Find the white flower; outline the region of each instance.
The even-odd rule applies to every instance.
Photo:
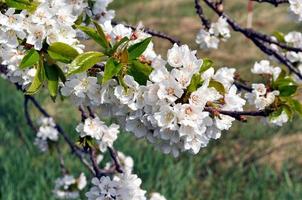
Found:
[[[116,139],[119,132],[119,126],[115,124],[111,124],[109,127],[102,121],[97,117],[93,118],[88,118],[83,122],[85,123],[81,123],[76,127],[76,131],[79,132],[81,137],[89,136],[97,140],[99,147],[101,151],[105,151],[107,147],[112,147],[113,144]]]
[[[113,197],[117,195],[116,188],[117,184],[108,177],[106,176],[104,176],[100,178],[100,180],[97,178],[93,178],[92,181],[91,181],[94,186],[90,189],[90,191],[86,193],[86,198],[87,196],[88,200],[108,200],[112,199],[113,200]]]
[[[26,41],[28,44],[32,44],[36,50],[41,50],[42,48],[43,42],[46,37],[45,27],[41,25],[32,25],[30,28],[29,26],[27,30],[29,34]]]
[[[166,198],[160,194],[158,193],[152,193],[150,199],[151,200],[166,200]]]
[[[44,24],[50,20],[53,16],[54,14],[51,9],[47,4],[43,3],[39,5],[35,11],[33,15],[31,15],[31,21],[36,24]]]
[[[201,29],[198,33],[196,37],[196,43],[201,47],[199,48],[203,48],[207,49],[210,48],[217,49],[219,44],[219,39],[215,36],[212,35],[208,32],[203,29]]]
[[[181,84],[176,81],[176,80],[172,78],[168,78],[170,79],[164,80],[161,82],[160,82],[158,91],[157,92],[158,98],[162,100],[166,100],[171,103],[176,101],[176,100],[182,96],[183,92]]]
[[[155,120],[156,119],[158,126],[163,128],[164,129],[176,130],[178,129],[177,120],[177,114],[176,110],[172,107],[167,105],[163,105],[162,107],[161,105],[160,111],[155,113],[154,116]]]
[[[134,165],[134,162],[131,156],[127,156],[121,152],[117,152],[117,155],[119,159],[120,163],[123,167],[123,170],[127,173],[131,173],[133,169]]]
[[[270,118],[269,121],[270,123],[275,125],[277,126],[281,126],[289,120],[289,118],[286,112],[284,111],[282,111],[282,112],[279,116],[274,118]]]
[[[224,67],[218,69],[213,77],[213,79],[223,84],[226,89],[229,89],[233,83],[234,81],[234,74],[236,70],[234,68],[230,68]]]
[[[79,197],[79,190],[82,190],[86,185],[86,178],[84,174],[82,172],[80,176],[78,179],[76,179],[70,175],[66,175],[60,178],[56,179],[55,183],[55,187],[53,191],[53,192],[57,198],[62,199],[78,199]]]
[[[290,8],[289,8],[292,13],[296,15],[297,15],[299,21],[302,21],[302,1],[300,0],[289,0],[290,6]]]
[[[190,95],[190,99],[189,100],[190,104],[200,108],[203,109],[208,101],[213,102],[211,101],[215,101],[221,98],[222,97],[219,93],[218,91],[211,87],[212,88],[208,88],[209,81],[205,81],[203,85]]]
[[[117,177],[116,177],[112,180],[111,181],[110,177],[104,176],[99,179],[95,178],[92,179],[92,184],[94,185],[90,190],[90,191],[86,193],[86,197],[90,200],[109,200],[113,199],[120,200],[146,200],[145,194],[146,192],[140,188],[141,182],[142,184],[141,179],[140,179],[134,174],[124,173]]]
[[[273,103],[274,103],[275,99],[275,97],[279,95],[279,91],[277,91],[267,92],[266,88],[264,84],[252,84],[253,91],[251,92],[253,93],[246,93],[245,96],[248,101],[251,105],[255,105],[255,106],[258,110],[262,110],[264,109]]]
[[[223,110],[236,111],[242,111],[244,106],[246,102],[243,98],[241,98],[240,94],[237,94],[237,88],[234,84],[225,95],[224,99],[225,103],[222,108]]]
[[[58,131],[55,126],[54,120],[51,118],[41,118],[39,123],[40,123],[41,126],[40,127],[37,134],[37,137],[43,140],[47,140],[48,139],[53,141],[57,141],[58,139]]]
[[[124,37],[126,37],[130,38],[132,31],[130,28],[128,28],[121,24],[119,24],[117,25],[113,28],[111,33],[111,37],[115,42],[120,40]]]
[[[228,27],[228,24],[226,18],[222,17],[220,17],[216,23],[212,23],[209,32],[217,37],[222,37],[220,38],[226,39],[230,37],[230,31]]]
[[[80,190],[82,190],[86,187],[87,183],[87,179],[84,173],[81,173],[77,180],[77,188]]]
[[[291,32],[286,35],[285,36],[284,38],[287,43],[289,43],[295,47],[300,48],[302,47],[302,33],[300,32],[295,31]]]
[[[124,173],[118,177],[115,177],[115,179],[118,183],[116,199],[119,200],[146,200],[145,193],[147,192],[140,188],[140,186],[142,182],[141,180],[137,175],[128,173]]]
[[[132,76],[126,75],[124,78],[124,82],[128,88],[126,89],[122,86],[117,86],[114,91],[114,95],[115,95],[117,99],[119,99],[122,104],[126,105],[131,109],[135,111],[135,110],[140,109],[142,108],[144,104],[143,105],[144,100],[143,93],[144,95],[145,88],[144,86],[140,86],[134,79]]]
[[[97,101],[98,96],[97,95],[97,91],[100,87],[97,82],[97,78],[95,77],[91,77],[86,75],[86,73],[81,73],[83,74],[78,74],[70,78],[70,80],[66,81],[64,86],[62,87],[61,92],[63,96],[71,96],[71,98],[76,105],[80,105],[84,103],[88,99],[92,100],[92,102]]]
[[[172,67],[181,67],[183,63],[183,55],[184,57],[183,52],[181,47],[180,47],[176,44],[174,44],[173,48],[169,49],[167,54],[168,62]]]
[[[274,80],[276,80],[281,72],[281,68],[277,67],[275,67],[271,66],[269,61],[267,60],[263,60],[259,62],[256,62],[251,70],[252,73],[257,74],[268,74],[273,76]]]
[[[115,12],[114,10],[110,10],[108,11],[107,9],[108,5],[114,0],[96,0],[93,7],[93,13],[98,16],[97,20],[101,23],[103,24],[104,22],[111,21],[115,16]]]

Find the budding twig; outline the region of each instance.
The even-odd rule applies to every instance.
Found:
[[[259,3],[268,3],[272,4],[277,7],[278,5],[288,3],[290,2],[287,0],[251,0]]]
[[[274,44],[284,49],[293,51],[294,50],[300,52],[302,51],[302,49],[288,46],[285,44],[272,40],[270,36],[258,32],[252,29],[244,28],[242,27],[217,7],[216,3],[210,0],[204,0],[204,1],[208,7],[212,9],[218,16],[221,16],[225,18],[234,31],[242,33],[243,35],[249,39],[263,52],[268,55],[273,56],[281,63],[285,65],[289,70],[290,72],[295,74],[296,75],[302,80],[302,75],[297,68],[295,68],[291,62],[283,55],[271,47],[270,44]],[[200,7],[199,1],[195,1],[195,3],[197,3]]]

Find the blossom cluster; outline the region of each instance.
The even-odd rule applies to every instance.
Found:
[[[121,126],[126,130],[133,133],[138,138],[146,138],[165,153],[170,153],[177,157],[181,151],[189,151],[195,154],[199,152],[200,148],[206,146],[211,138],[216,139],[220,137],[222,130],[228,130],[235,119],[225,115],[221,115],[214,116],[203,110],[208,104],[217,108],[225,110],[242,111],[245,101],[237,92],[237,87],[233,84],[235,69],[229,68],[221,68],[215,73],[214,69],[210,68],[199,74],[199,72],[204,60],[196,58],[196,51],[192,51],[185,45],[181,46],[175,45],[168,51],[167,61],[163,60],[160,56],[143,56],[146,58],[152,58],[151,63],[153,70],[146,85],[140,85],[131,75],[126,75],[123,80],[126,87],[120,85],[113,79],[102,85],[98,85],[96,77],[91,77],[84,74],[73,76],[67,81],[62,89],[62,94],[69,94],[73,99],[78,99],[75,103],[93,106],[101,111],[104,116],[116,118]],[[195,90],[197,91],[188,92],[188,88],[194,75],[202,79],[200,87]],[[222,87],[223,93],[216,90],[215,83]],[[150,55],[147,48],[146,55]],[[66,89],[71,92],[66,93]]]
[[[228,27],[228,24],[225,18],[224,17],[220,17],[217,22],[211,24],[210,28],[208,31],[203,28],[199,31],[196,37],[196,42],[202,49],[206,49],[210,48],[217,49],[219,44],[220,40],[225,41],[229,38],[230,38],[230,31]]]
[[[49,141],[54,142],[58,141],[58,130],[56,129],[56,125],[53,119],[54,118],[49,118],[43,117],[39,119],[38,122],[40,126],[37,133],[34,144],[43,152],[47,151],[48,149],[48,143]]]
[[[79,197],[79,191],[83,190],[86,186],[87,184],[87,180],[85,175],[84,174],[82,172],[78,178],[73,178],[75,177],[71,175],[67,175],[67,174],[62,177],[55,180],[55,187],[53,191],[53,192],[56,198],[61,199],[78,199]]]
[[[141,179],[136,176],[138,175],[125,173],[118,176],[115,176],[112,180],[109,176],[104,176],[99,179],[97,178],[93,178],[92,180],[92,184],[94,185],[90,190],[90,191],[86,193],[86,197],[90,200],[104,200],[111,199],[124,200],[128,199],[135,200],[142,200],[146,199],[145,195],[146,191],[142,190],[140,187],[141,183],[142,183]]]
[[[89,136],[94,139],[98,142],[99,148],[102,152],[106,151],[107,147],[112,147],[115,140],[117,139],[119,131],[119,126],[115,124],[111,124],[109,127],[102,121],[97,117],[93,118],[87,118],[84,123],[80,123],[76,128],[77,132],[79,132],[81,137]]]
[[[297,48],[302,48],[302,33],[300,32],[295,31],[293,32],[289,32],[289,33],[285,35],[284,40],[290,45]],[[285,55],[290,61],[291,62],[295,64],[295,65],[301,74],[302,72],[302,52],[287,51],[285,54]],[[301,81],[298,77],[294,76],[296,82],[301,83]]]
[[[3,64],[8,66],[8,72],[6,76],[13,82],[22,85],[24,89],[32,80],[36,72],[36,68],[31,68],[23,70],[19,70],[19,64],[25,55],[26,51],[23,44],[31,45],[39,51],[45,43],[50,44],[60,41],[72,45],[79,50],[83,47],[76,38],[76,32],[72,27],[72,26],[77,18],[81,13],[86,3],[82,0],[75,1],[69,0],[39,0],[39,5],[35,11],[31,13],[24,10],[20,13],[13,8],[9,8],[4,14],[0,13],[0,57]]]
[[[299,22],[302,21],[302,1],[300,0],[289,0],[290,5],[289,9],[294,18],[296,18]]]

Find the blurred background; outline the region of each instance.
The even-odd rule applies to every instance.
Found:
[[[274,128],[265,126],[258,120],[250,119],[248,123],[236,123],[231,130],[223,134],[220,140],[211,141],[208,147],[201,150],[197,156],[183,155],[176,159],[162,154],[142,140],[138,141],[131,135],[124,133],[115,144],[118,149],[128,155],[132,156],[135,162],[135,171],[143,181],[143,188],[150,192],[159,191],[169,200],[256,199],[302,199],[302,126],[301,119],[297,119],[281,128]],[[55,151],[48,154],[41,154],[33,144],[35,134],[27,127],[23,113],[23,95],[15,90],[13,85],[0,78],[0,199],[7,200],[51,200],[55,179],[60,176],[59,160]],[[195,13],[193,0],[116,0],[110,5],[116,12],[118,21],[136,25],[140,20],[147,27],[168,33],[178,38],[193,49],[199,49],[195,43],[195,36],[201,26],[199,19]],[[267,58],[254,45],[239,34],[232,32],[232,37],[227,42],[221,43],[220,50],[206,51],[197,50],[200,58],[208,57],[215,61],[215,67],[229,66],[236,67],[244,79],[253,80],[249,72],[254,62]],[[261,4],[254,4],[254,15],[253,28],[269,34],[275,31],[288,32],[294,30],[302,31],[302,26],[293,22],[288,18],[287,5],[283,5],[276,8],[271,5]],[[66,130],[71,137],[77,138],[77,134],[74,129],[80,118],[76,110],[71,107],[68,101],[53,103],[46,94],[37,97],[44,106]],[[245,27],[247,19],[247,0],[234,0],[225,2],[225,11]],[[85,171],[77,159],[69,154],[69,149],[63,145],[64,152],[67,166],[72,174],[78,175],[81,171]],[[165,57],[167,48],[172,47],[169,42],[155,39],[156,50]],[[88,48],[96,48],[92,42],[88,42]],[[32,109],[33,116],[38,117],[36,110]],[[210,11],[206,10],[207,16],[214,16]]]

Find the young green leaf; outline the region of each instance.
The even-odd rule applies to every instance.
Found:
[[[101,26],[95,21],[93,21],[94,24],[97,30],[98,34],[99,35],[103,45],[102,46],[106,49],[110,47],[110,45],[106,38],[106,36]]]
[[[55,65],[45,65],[45,74],[47,79],[48,87],[49,92],[51,97],[54,98],[57,96],[59,83],[59,71],[57,66]]]
[[[107,44],[104,41],[100,36],[97,31],[92,28],[83,26],[76,26],[77,28],[81,30],[89,36],[89,37],[95,41],[104,48],[106,49],[107,48]]]
[[[9,7],[14,8],[18,10],[26,10],[30,11],[30,12],[35,10],[38,4],[36,2],[32,2],[28,0],[5,0],[5,2]]]
[[[102,84],[106,83],[107,81],[111,79],[119,73],[122,68],[122,64],[117,62],[117,61],[112,58],[109,58],[105,66],[104,75],[102,80]]]
[[[280,85],[278,88],[278,89],[280,92],[280,96],[284,97],[288,97],[294,94],[295,94],[295,93],[297,90],[298,86],[296,85]]]
[[[139,61],[134,61],[136,60],[132,61],[128,69],[128,74],[134,77],[135,81],[142,85],[146,85],[147,81],[148,79],[149,81],[149,76],[151,73],[153,69],[148,65],[140,63]]]
[[[127,37],[122,38],[119,42],[118,42],[109,50],[109,54],[111,55],[116,52],[117,49],[123,44],[129,41],[129,38]]]
[[[50,57],[55,60],[58,61],[65,63],[70,63],[79,55],[78,51],[69,45],[66,44],[61,42],[57,42],[50,45],[47,51]]]
[[[209,84],[209,87],[213,87],[214,88],[222,95],[224,95],[226,92],[224,87],[222,83],[221,85],[221,83],[217,81],[211,80]]]
[[[150,38],[147,38],[140,42],[133,45],[128,48],[129,55],[129,59],[132,60],[133,60],[137,58],[142,55],[147,48],[152,39],[152,37],[148,37]]]
[[[187,89],[187,93],[189,94],[195,91],[199,88],[202,83],[201,77],[199,73],[195,74],[194,74],[189,85]]]
[[[33,95],[37,93],[43,85],[43,83],[45,79],[45,73],[43,61],[44,60],[40,59],[39,62],[35,76],[31,84],[27,90],[25,94],[29,95]]]
[[[200,73],[204,72],[210,68],[213,67],[213,63],[214,65],[213,61],[207,58],[204,59],[199,71]]]
[[[38,63],[39,61],[39,57],[40,59],[39,53],[34,49],[30,49],[26,54],[22,60],[20,66],[18,66],[22,69],[25,69],[26,68],[34,65]]]
[[[302,104],[297,100],[293,100],[292,105],[294,110],[302,117]]]
[[[273,34],[277,39],[279,42],[286,43],[284,33],[276,31],[276,32],[273,33]]]
[[[73,74],[80,73],[86,71],[92,67],[96,64],[102,61],[102,56],[103,58],[104,54],[99,52],[88,52],[81,54],[74,59],[70,66],[70,68],[68,71],[67,76],[69,76]]]

